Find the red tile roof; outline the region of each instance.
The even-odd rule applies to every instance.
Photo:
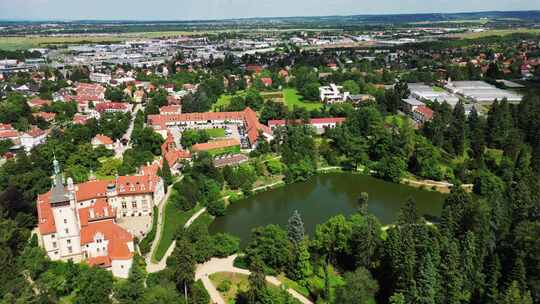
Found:
[[[106,221],[93,222],[81,228],[81,245],[85,245],[94,242],[95,234],[103,234],[104,239],[108,240],[108,257],[112,260],[122,260],[131,259],[133,255],[129,248],[127,243],[133,241],[133,236],[127,231],[122,228],[111,220],[104,220]]]
[[[96,140],[102,144],[105,145],[110,145],[114,143],[112,139],[105,135],[99,134],[94,137],[94,140]]]
[[[164,106],[159,109],[160,114],[170,114],[181,113],[182,106],[180,105],[167,105],[169,106]]]
[[[19,137],[19,132],[15,130],[0,130],[0,139],[15,139]]]
[[[96,107],[95,107],[98,112],[103,112],[109,110],[127,110],[128,107],[126,103],[116,102],[104,102],[96,105]]]
[[[98,180],[89,181],[84,183],[75,185],[76,193],[76,197],[77,201],[85,201],[93,199],[104,198],[107,196],[107,185],[115,182],[114,181]]]
[[[0,123],[0,130],[14,130],[14,129],[11,124],[6,124]]]
[[[56,116],[56,113],[44,112],[36,112],[38,113],[33,113],[32,115],[37,118],[37,117],[41,117],[44,120],[48,122],[54,120]]]
[[[79,114],[78,113],[74,115],[72,122],[75,124],[86,124],[87,120],[88,122],[89,117],[81,114]]]
[[[260,79],[262,83],[266,86],[271,86],[273,82],[272,79],[273,78],[267,77],[263,77]]]
[[[86,226],[90,223],[96,221],[107,219],[113,219],[116,217],[116,213],[112,206],[108,205],[108,204],[105,198],[101,198],[96,200],[96,201],[92,206],[84,208],[79,209],[79,213],[80,225],[81,227]]]
[[[202,122],[211,121],[243,121],[245,125],[249,140],[252,144],[256,143],[260,131],[267,133],[271,132],[268,127],[260,123],[255,112],[249,107],[240,112],[216,112],[194,113],[170,114],[148,115],[148,123],[153,126],[162,129],[166,129],[168,125],[183,122],[191,122],[198,121]]]
[[[44,235],[51,234],[56,232],[56,228],[53,215],[51,206],[49,202],[50,196],[50,191],[40,195],[39,194],[37,200],[38,222],[38,227],[40,234]]]
[[[416,107],[414,111],[420,113],[425,119],[426,120],[430,120],[432,119],[434,114],[433,110],[425,106],[418,106],[420,107]]]
[[[109,256],[100,256],[96,257],[92,257],[87,259],[87,263],[91,266],[107,268],[111,266],[112,264],[112,262]]]
[[[37,127],[34,126],[30,131],[24,133],[34,138],[37,137],[41,136],[47,133],[46,131],[42,130]]]
[[[32,107],[40,107],[46,105],[50,105],[51,103],[51,101],[50,100],[46,100],[39,98],[34,98],[29,101],[28,102],[29,106]]]
[[[240,145],[240,142],[236,139],[226,139],[222,140],[217,140],[205,143],[196,144],[192,146],[192,150],[200,152],[201,151],[205,151],[224,148],[238,146]]]
[[[168,161],[169,166],[172,166],[180,160],[185,159],[191,159],[191,154],[189,151],[183,150],[171,150],[164,154],[164,158]]]

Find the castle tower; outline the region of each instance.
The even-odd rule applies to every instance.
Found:
[[[79,220],[76,207],[75,196],[67,190],[64,184],[63,177],[60,171],[59,164],[55,157],[53,162],[54,168],[54,181],[50,196],[50,202],[56,228],[56,244],[59,249],[59,255],[62,260],[67,260],[71,259],[78,262],[81,258],[80,237],[80,229]],[[72,181],[70,186],[72,188]]]

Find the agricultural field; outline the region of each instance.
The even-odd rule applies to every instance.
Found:
[[[194,34],[194,32],[176,31],[169,32],[147,32],[123,34],[85,35],[61,36],[29,36],[5,37],[7,36],[0,37],[0,49],[9,50],[18,50],[42,47],[53,45],[85,44],[90,43],[110,43],[123,41],[131,39],[135,39],[167,37],[182,35],[187,35]]]
[[[486,37],[491,36],[504,36],[512,34],[540,34],[540,29],[504,29],[500,30],[488,30],[481,32],[470,32],[456,35],[455,37],[459,38],[474,39]]]

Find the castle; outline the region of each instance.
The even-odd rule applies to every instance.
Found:
[[[37,199],[38,221],[38,239],[41,246],[52,260],[56,260],[80,262],[84,261],[92,266],[96,266],[110,270],[115,277],[127,278],[131,267],[134,251],[133,234],[119,224],[117,220],[122,218],[152,216],[153,207],[161,202],[165,195],[164,183],[161,177],[157,176],[156,164],[143,167],[139,175],[129,176],[121,176],[111,181],[90,181],[80,184],[74,184],[70,177],[65,182],[58,163],[55,158],[54,167],[53,186],[49,192],[39,195]]]

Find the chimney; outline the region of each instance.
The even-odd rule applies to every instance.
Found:
[[[104,210],[104,216],[107,217],[109,216],[108,207],[105,207]]]
[[[89,218],[92,219],[95,217],[95,213],[93,208],[90,208],[89,211]]]

